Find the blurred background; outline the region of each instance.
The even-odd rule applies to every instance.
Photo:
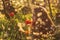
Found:
[[[51,37],[45,40],[60,40],[60,0],[0,0],[0,40],[31,40],[31,35],[30,30],[31,32],[30,26],[31,28],[32,15],[33,15],[31,11],[32,4],[33,5],[38,5],[43,7],[46,8],[47,12],[50,16],[54,23],[56,27],[56,30],[54,31],[56,31],[54,35],[54,38]],[[43,40],[45,39],[40,39]]]

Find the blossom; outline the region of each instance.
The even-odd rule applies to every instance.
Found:
[[[26,20],[25,23],[27,24],[31,24],[33,22],[30,20]]]
[[[14,16],[14,12],[10,12],[9,16],[10,15],[12,18]]]
[[[29,34],[29,31],[27,30],[26,29],[25,34]]]

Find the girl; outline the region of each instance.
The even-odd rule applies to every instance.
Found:
[[[55,28],[55,26],[52,20],[44,7],[38,5],[37,7],[37,5],[31,8],[34,8],[32,9],[33,11],[33,16],[32,29],[32,40],[40,40],[42,38],[46,38],[53,35],[53,34],[55,30],[54,26]]]

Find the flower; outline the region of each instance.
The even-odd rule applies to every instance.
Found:
[[[26,20],[25,23],[27,24],[31,24],[33,22],[30,20]]]
[[[9,16],[10,15],[12,18],[14,16],[14,12],[10,12]]]
[[[28,32],[26,29],[25,34],[29,34],[29,30]]]

